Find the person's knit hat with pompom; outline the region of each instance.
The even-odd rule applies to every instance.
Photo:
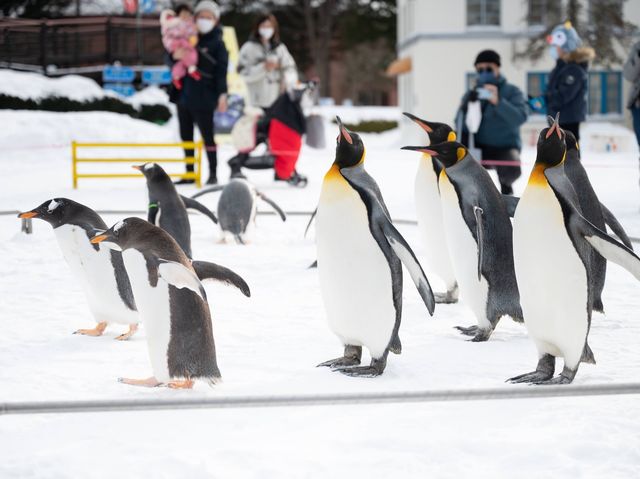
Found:
[[[547,38],[547,42],[549,45],[556,46],[567,52],[572,52],[577,49],[583,44],[577,32],[570,22],[568,21],[555,27]]]
[[[213,14],[216,19],[220,19],[220,15],[221,13],[219,5],[215,2],[211,0],[201,0],[196,6],[194,12],[196,15],[203,11],[207,11]]]

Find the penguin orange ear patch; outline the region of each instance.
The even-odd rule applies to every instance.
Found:
[[[450,131],[452,132],[449,132],[447,139],[448,142],[454,142],[457,140],[457,136],[455,132],[454,131]]]
[[[465,156],[466,155],[466,151],[464,148],[460,147],[456,149],[456,152],[458,161],[462,160]]]

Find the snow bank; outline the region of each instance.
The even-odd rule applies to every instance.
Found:
[[[65,97],[78,101],[84,101],[107,96],[116,96],[112,93],[104,91],[94,80],[77,75],[68,75],[57,78],[50,78],[37,73],[19,72],[7,69],[0,69],[0,93],[26,99],[39,99],[51,96]]]

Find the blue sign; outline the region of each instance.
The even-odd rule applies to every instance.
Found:
[[[155,11],[155,0],[139,0],[140,4],[140,8],[143,13],[151,13]]]
[[[133,82],[135,78],[135,72],[132,68],[128,67],[118,66],[105,66],[103,70],[103,82],[108,82],[129,83]]]
[[[171,71],[167,68],[151,68],[142,70],[142,82],[145,84],[159,85],[163,85],[170,84],[172,80],[171,75]]]
[[[136,92],[135,88],[132,85],[128,84],[109,83],[105,83],[102,87],[106,90],[112,91],[126,97],[131,96]]]

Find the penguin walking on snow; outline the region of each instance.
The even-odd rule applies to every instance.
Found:
[[[425,243],[425,257],[428,270],[431,270],[444,281],[446,288],[446,293],[435,293],[436,303],[456,303],[458,299],[458,288],[450,256],[447,249],[442,247],[447,243],[442,213],[438,180],[442,167],[440,163],[424,152],[420,161],[415,179],[415,200],[418,225]],[[445,124],[426,121],[406,112],[402,113],[420,126],[428,134],[429,144],[438,144],[443,142],[456,140],[456,135],[452,128]]]
[[[131,167],[142,172],[146,179],[149,194],[148,217],[149,222],[167,231],[178,243],[190,259],[192,257],[190,224],[187,212],[187,208],[195,209],[209,217],[216,224],[218,219],[210,210],[200,203],[192,199],[179,194],[170,178],[161,166],[155,163],[146,163],[142,165],[135,165]]]
[[[596,363],[587,341],[590,326],[594,292],[593,271],[589,250],[594,249],[606,259],[615,262],[629,271],[640,281],[640,259],[632,251],[595,226],[580,213],[577,195],[564,170],[566,155],[565,133],[558,127],[557,118],[550,127],[543,129],[538,138],[536,162],[524,192],[517,206],[514,219],[514,258],[526,327],[537,348],[539,361],[535,371],[508,379],[513,383],[560,384],[572,383],[581,362]],[[560,375],[554,378],[556,356],[564,358],[564,368]]]
[[[120,379],[125,384],[153,387],[165,384],[173,388],[192,388],[195,379],[203,379],[213,386],[221,377],[217,364],[210,310],[206,294],[194,265],[198,264],[205,270],[206,262],[191,262],[177,242],[165,231],[140,218],[128,218],[119,222],[104,232],[92,238],[91,242],[121,251],[125,266],[128,272],[140,315],[145,328],[153,376],[147,379]],[[245,294],[249,295],[247,284],[240,278]],[[237,278],[230,277],[227,281],[235,285]]]
[[[335,369],[346,375],[373,377],[384,373],[389,350],[399,355],[401,348],[398,332],[401,318],[402,300],[402,262],[407,268],[430,314],[434,312],[435,302],[428,280],[410,247],[393,225],[376,182],[364,169],[365,148],[359,136],[348,131],[337,117],[340,132],[337,139],[335,162],[324,177],[316,217],[316,234],[318,269],[322,296],[330,329],[338,336],[344,346],[344,356],[319,364]],[[371,366],[355,367],[361,363],[362,345],[370,351]]]
[[[221,241],[226,242],[230,237],[240,244],[245,244],[251,235],[254,226],[257,209],[257,199],[261,199],[273,207],[283,221],[286,221],[286,215],[279,206],[245,179],[235,178],[225,185],[216,185],[202,190],[194,195],[193,199],[212,192],[222,191],[217,207],[217,214],[222,234]]]
[[[74,333],[92,336],[101,336],[109,323],[129,324],[129,331],[115,338],[119,340],[126,340],[137,331],[139,318],[129,278],[124,266],[121,253],[89,242],[96,230],[105,230],[107,226],[99,215],[91,208],[66,198],[56,198],[44,202],[33,210],[19,214],[19,218],[36,218],[44,220],[52,226],[59,246],[70,269],[83,288],[90,309],[97,323],[94,329],[79,329]]]
[[[472,341],[484,341],[488,340],[501,317],[507,315],[519,323],[523,321],[513,263],[512,242],[512,225],[502,196],[495,186],[489,174],[468,152],[462,144],[455,142],[447,142],[425,147],[403,147],[410,150],[421,151],[435,157],[444,167],[439,176],[439,187],[447,242],[462,299],[473,311],[479,324],[468,328],[456,327],[465,335],[474,336]]]

